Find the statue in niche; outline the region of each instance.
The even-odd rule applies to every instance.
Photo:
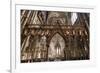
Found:
[[[46,48],[46,36],[42,36],[40,41],[41,49],[40,47],[41,51],[41,57],[44,58],[45,58],[47,46]]]
[[[57,40],[55,45],[56,53],[57,56],[56,56],[58,59],[61,53],[61,47],[59,41]]]
[[[42,36],[44,37],[41,37],[40,44],[41,42],[42,49],[46,49],[46,36]]]

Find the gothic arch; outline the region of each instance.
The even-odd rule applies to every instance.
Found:
[[[63,59],[65,55],[64,54],[65,45],[65,41],[63,37],[62,38],[62,34],[61,36],[58,32],[54,34],[53,35],[50,41],[48,51],[48,58],[55,58],[55,61],[57,59],[61,60],[62,57]]]

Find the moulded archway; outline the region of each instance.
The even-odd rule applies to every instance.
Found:
[[[48,50],[48,58],[56,60],[62,60],[60,59],[64,58],[64,54],[65,42],[64,38],[58,33],[56,33],[52,38],[50,41],[49,47]]]

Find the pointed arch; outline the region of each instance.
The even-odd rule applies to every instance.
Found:
[[[71,12],[71,21],[72,25],[74,25],[78,17],[77,13],[73,12],[72,14]]]
[[[64,57],[64,53],[65,45],[65,41],[63,37],[57,32],[58,33],[55,33],[51,39],[49,44],[48,55],[49,58],[55,58],[55,61],[57,57],[60,61],[61,57]]]

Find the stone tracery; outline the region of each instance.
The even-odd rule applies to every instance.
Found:
[[[75,15],[74,18],[77,18],[72,20],[71,15],[73,15],[73,12],[64,12],[44,11],[26,10],[21,10],[21,62],[30,62],[47,61],[64,60],[82,60],[89,59],[89,13],[74,13],[78,15]],[[74,21],[74,22],[71,21],[75,20]],[[78,17],[75,17],[76,16]],[[52,45],[54,46],[51,46]],[[55,49],[52,49],[53,48]]]

